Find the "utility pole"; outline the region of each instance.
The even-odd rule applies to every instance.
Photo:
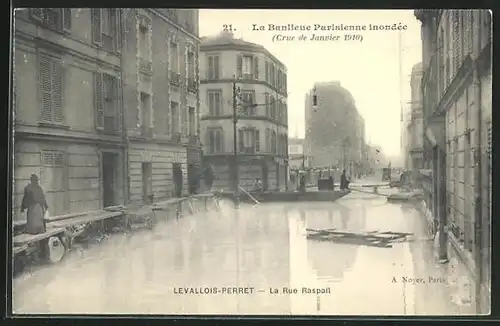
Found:
[[[237,91],[236,80],[233,80],[233,119],[233,153],[234,181],[235,195],[237,203],[237,207],[239,204],[239,173],[238,158],[237,125],[238,120],[237,109]]]

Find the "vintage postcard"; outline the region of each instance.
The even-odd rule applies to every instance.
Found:
[[[171,315],[254,315],[303,316],[330,315],[437,316],[484,315],[490,313],[491,271],[491,241],[492,23],[490,10],[248,10],[132,8],[31,8],[15,11],[14,23],[12,111],[14,116],[12,210],[12,313],[16,315],[104,314]]]

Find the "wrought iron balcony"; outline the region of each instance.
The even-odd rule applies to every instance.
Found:
[[[144,73],[151,75],[153,73],[152,68],[152,63],[150,60],[143,58],[139,58],[139,70]]]
[[[188,82],[187,86],[188,88],[188,92],[196,94],[198,91],[198,85],[197,81],[193,78],[188,78]]]
[[[180,73],[175,72],[170,70],[169,75],[170,84],[178,87],[182,84],[181,83]]]
[[[196,135],[193,134],[188,136],[188,143],[191,145],[197,145],[201,142],[199,142],[199,137],[200,136]]]
[[[171,140],[175,143],[181,143],[182,139],[182,136],[180,132],[173,132],[171,136]]]

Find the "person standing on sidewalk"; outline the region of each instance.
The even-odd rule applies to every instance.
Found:
[[[344,169],[341,176],[340,184],[340,188],[341,190],[348,189],[349,184],[349,180],[347,178],[346,174],[346,170]]]
[[[42,188],[39,184],[39,179],[36,174],[32,174],[30,180],[32,181],[24,188],[24,195],[22,200],[21,211],[22,214],[27,208],[27,217],[26,232],[30,234],[40,234],[46,232],[46,227],[44,219],[45,214],[48,208],[44,192]]]

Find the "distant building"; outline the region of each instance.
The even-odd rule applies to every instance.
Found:
[[[203,38],[200,50],[201,83],[200,90],[202,94],[201,132],[203,136],[204,159],[211,164],[216,176],[214,188],[234,188],[233,95],[233,84],[235,80],[240,93],[237,99],[237,111],[238,119],[237,144],[240,187],[251,187],[256,178],[260,178],[265,189],[284,189],[287,181],[287,152],[288,130],[287,87],[287,67],[261,45],[237,39],[230,33],[224,32],[216,36]]]
[[[304,150],[304,138],[288,138],[288,154],[289,170],[298,170],[309,167],[309,156]]]
[[[345,168],[351,173],[358,173],[361,169],[362,155],[362,151],[364,140],[364,121],[355,107],[355,103],[354,99],[348,90],[342,87],[339,82],[323,82],[321,83],[315,83],[315,94],[317,95],[318,109],[314,111],[312,104],[313,90],[306,94],[305,103],[305,109],[306,131],[305,143],[306,151],[311,153],[312,159],[312,163],[314,167],[325,167],[332,166],[341,169]]]

